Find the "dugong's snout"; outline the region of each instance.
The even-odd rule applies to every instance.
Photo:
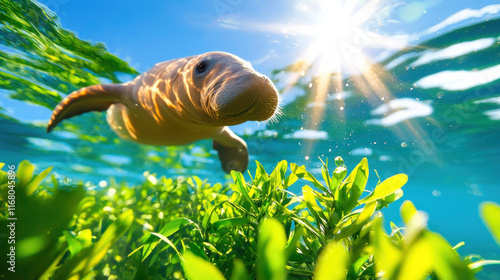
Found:
[[[212,105],[217,113],[219,117],[232,119],[236,118],[241,120],[241,122],[249,120],[254,121],[265,121],[272,117],[275,113],[278,107],[278,91],[269,78],[256,72],[254,73],[248,73],[230,81],[225,81],[216,95]]]
[[[249,109],[250,113],[248,116],[248,120],[257,121],[264,121],[270,119],[275,113],[278,107],[279,100],[278,95],[278,91],[270,79],[262,75],[255,83],[255,88],[252,89],[253,93],[249,93],[258,97]]]

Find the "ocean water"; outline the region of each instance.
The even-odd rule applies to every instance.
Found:
[[[254,67],[270,77],[281,92],[282,117],[271,123],[248,123],[232,128],[248,143],[250,155],[250,170],[254,170],[256,159],[269,171],[281,160],[305,165],[311,172],[319,174],[322,159],[342,156],[350,170],[364,157],[368,158],[370,166],[369,190],[377,183],[376,170],[382,179],[398,173],[408,173],[410,182],[403,188],[404,198],[385,209],[386,219],[401,225],[399,206],[404,199],[412,200],[417,208],[429,214],[429,228],[442,234],[454,245],[464,240],[466,245],[458,250],[463,255],[478,254],[487,259],[500,259],[500,248],[495,242],[480,219],[478,208],[482,201],[500,202],[500,5],[486,1],[482,7],[448,9],[427,28],[419,27],[404,36],[377,37],[372,28],[358,49],[354,41],[349,41],[340,63],[324,65],[328,61],[328,52],[311,59],[290,60],[286,54],[275,54],[265,62],[254,61]],[[145,171],[167,176],[199,176],[213,182],[230,180],[223,171],[209,139],[178,147],[154,147],[121,140],[108,127],[104,114],[92,113],[82,115],[63,122],[50,134],[44,132],[52,110],[66,94],[85,86],[101,83],[127,82],[145,69],[138,69],[107,50],[104,44],[83,40],[62,25],[55,11],[63,14],[65,1],[49,1],[41,2],[0,0],[0,161],[13,165],[27,158],[41,170],[52,165],[59,179],[69,178],[101,184],[111,178],[132,184],[143,180]],[[216,21],[220,26],[243,32],[246,25],[229,17],[236,7],[216,4],[223,1],[213,1]],[[282,46],[291,44],[286,38],[295,36],[294,26],[287,22],[279,29],[282,34],[269,36],[272,32],[264,28],[261,38]],[[411,18],[420,4],[439,1],[421,1],[406,10],[393,3],[388,6]],[[477,276],[484,279],[500,279],[500,268],[491,266]],[[391,47],[368,48],[367,44],[387,42]],[[366,21],[377,22],[391,17],[379,15]],[[206,52],[222,44],[218,43],[202,47]],[[319,46],[333,46],[339,42],[328,41]],[[293,3],[311,3],[315,1],[295,1]],[[390,33],[383,25],[379,31]],[[324,47],[311,51],[324,52]],[[261,7],[267,5],[256,0]]]

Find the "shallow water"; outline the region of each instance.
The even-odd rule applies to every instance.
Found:
[[[249,123],[237,126],[233,129],[247,141],[251,158],[250,171],[255,169],[254,160],[258,160],[269,170],[281,160],[303,164],[312,171],[320,171],[320,158],[342,156],[349,168],[353,168],[363,157],[367,157],[371,168],[377,170],[382,179],[401,172],[409,175],[404,197],[429,214],[429,227],[445,236],[453,245],[463,240],[467,244],[458,251],[463,255],[477,253],[488,259],[500,259],[500,250],[479,218],[478,205],[483,201],[500,202],[499,166],[500,152],[500,39],[500,6],[489,2],[481,7],[471,7],[468,14],[458,4],[455,11],[444,10],[434,26],[413,30],[405,48],[368,50],[374,58],[364,76],[351,70],[349,75],[328,77],[330,86],[323,96],[318,94],[321,81],[312,68],[300,73],[285,53],[263,62],[254,61],[254,67],[272,78],[282,93],[283,116],[275,123]],[[51,110],[63,96],[78,88],[98,83],[121,82],[131,79],[139,72],[108,52],[104,46],[86,42],[61,27],[56,15],[31,2],[0,0],[1,9],[0,40],[0,142],[3,162],[16,163],[27,158],[41,169],[51,166],[61,179],[66,177],[98,183],[112,177],[132,183],[141,181],[145,171],[168,176],[185,176],[196,175],[214,182],[227,179],[208,139],[183,147],[155,147],[135,144],[117,138],[106,124],[104,114],[90,113],[63,122],[52,134],[46,134],[45,129]],[[66,1],[45,1],[48,7],[62,14],[71,12]],[[386,212],[386,219],[401,225],[398,209],[401,202],[395,202]],[[218,21],[244,32],[244,27],[225,20],[238,9],[215,15]],[[478,277],[491,280],[500,275],[499,267],[489,267]],[[209,51],[221,45],[204,39],[203,51]],[[299,78],[289,89],[287,81],[294,76]],[[369,181],[373,187],[377,180],[373,171]],[[290,44],[282,33],[281,45]],[[463,6],[473,2],[459,1]],[[171,56],[157,61],[175,58]],[[225,51],[235,52],[229,47]]]

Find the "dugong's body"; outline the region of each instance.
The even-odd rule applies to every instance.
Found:
[[[278,92],[270,80],[265,76],[255,71],[249,63],[229,53],[211,52],[200,55],[177,59],[159,63],[149,70],[131,81],[123,84],[96,85],[80,89],[70,94],[57,105],[47,128],[48,133],[63,119],[91,111],[107,111],[107,121],[114,132],[122,138],[146,144],[157,145],[184,145],[201,139],[212,138],[214,149],[218,150],[223,169],[228,173],[232,170],[245,171],[248,164],[247,144],[226,126],[239,124],[249,120],[262,121],[272,118],[278,107]]]

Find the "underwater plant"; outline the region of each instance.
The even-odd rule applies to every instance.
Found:
[[[34,166],[25,160],[16,167],[0,165],[5,171],[0,171],[0,228],[5,229],[12,218],[16,218],[15,245],[15,272],[9,271],[5,253],[1,257],[1,274],[6,279],[277,279],[471,279],[483,266],[500,262],[484,260],[477,256],[460,256],[457,251],[463,242],[453,247],[439,234],[429,230],[426,225],[427,216],[407,200],[401,207],[401,215],[406,225],[404,229],[390,223],[391,234],[384,231],[382,210],[404,195],[401,189],[408,179],[406,175],[398,174],[379,182],[367,195],[368,161],[364,158],[349,174],[342,159],[337,156],[333,173],[329,170],[328,159],[323,164],[320,180],[301,166],[281,161],[269,175],[259,162],[248,182],[240,172],[231,172],[233,183],[211,185],[197,177],[171,179],[145,173],[146,180],[141,185],[133,186],[112,181],[105,187],[57,180],[49,168],[36,175]],[[497,240],[500,234],[497,216],[500,206],[486,201],[481,208],[483,219]],[[292,184],[303,184],[301,196],[287,190]],[[8,242],[0,242],[3,252],[8,252]]]

